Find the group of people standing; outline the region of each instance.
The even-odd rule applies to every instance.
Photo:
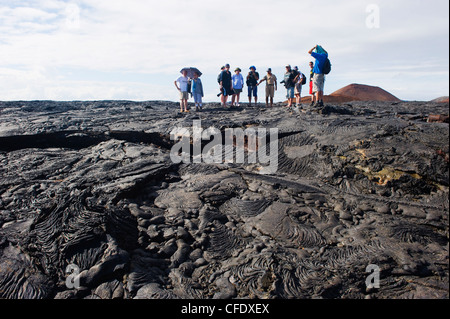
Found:
[[[182,76],[175,80],[174,83],[177,89],[180,93],[180,112],[189,112],[188,104],[189,94],[191,94],[194,98],[196,111],[202,110],[203,106],[202,99],[204,96],[203,85],[198,72],[194,72],[192,79],[188,77],[188,71],[184,69],[182,71]]]
[[[267,69],[267,73],[261,80],[259,74],[256,70],[256,66],[250,66],[248,74],[245,79],[240,68],[236,68],[233,75],[230,70],[230,65],[227,64],[221,68],[221,72],[217,79],[220,89],[221,105],[226,108],[228,99],[231,95],[231,107],[240,107],[240,96],[244,89],[244,84],[247,84],[249,106],[252,106],[252,97],[256,106],[258,99],[258,87],[262,82],[266,82],[266,106],[272,107],[275,93],[278,89],[277,77],[272,72],[271,68]],[[328,53],[320,46],[316,46],[309,51],[310,55],[315,58],[315,62],[310,62],[309,92],[312,96],[311,106],[319,107],[323,106],[323,95],[325,78],[324,69],[325,62],[328,58]],[[198,73],[194,73],[194,77],[191,79],[187,77],[187,72],[185,72],[175,81],[175,85],[180,92],[180,100],[181,112],[188,112],[187,102],[189,97],[189,91],[193,95],[195,103],[196,112],[202,109],[203,86]],[[288,108],[293,107],[294,103],[297,108],[301,108],[301,102],[302,86],[307,83],[306,75],[299,71],[296,65],[293,69],[290,65],[286,65],[286,70],[283,80],[279,83],[283,83],[287,91]]]
[[[244,81],[244,77],[240,68],[236,68],[233,75],[230,71],[230,65],[226,64],[221,70],[221,72],[218,77],[218,82],[220,86],[220,93],[222,106],[226,107],[226,104],[229,96],[232,96],[231,106],[240,107],[240,96],[243,91],[244,87],[244,83],[248,86],[248,94],[249,106],[251,106],[253,96],[256,105],[257,104],[258,98],[257,91],[259,76],[255,66],[250,66],[250,71],[247,76],[245,82]]]

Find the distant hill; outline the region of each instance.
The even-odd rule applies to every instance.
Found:
[[[397,102],[402,101],[396,97],[388,92],[379,87],[377,87],[359,84],[351,84],[347,86],[330,94],[331,95],[324,96],[324,101],[327,103],[342,103],[354,101],[378,101]],[[310,97],[306,97],[301,100],[304,102],[310,101]]]
[[[371,86],[358,84],[351,84],[331,94],[331,96],[343,96],[355,98],[361,101],[377,101],[398,102],[401,100],[396,97],[388,92],[378,87]]]
[[[444,97],[440,97],[431,101],[431,102],[440,103],[449,103],[449,96],[442,96]]]

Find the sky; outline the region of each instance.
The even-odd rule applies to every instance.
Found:
[[[308,62],[312,60],[307,51],[318,43],[328,51],[333,68],[326,81],[325,94],[331,93],[351,83],[379,86],[403,100],[428,100],[449,95],[449,0],[230,0],[226,1],[206,0],[68,0],[0,0],[0,100],[132,100],[136,101],[153,100],[177,101],[178,93],[173,83],[182,67],[195,66],[203,72],[202,79],[205,91],[205,101],[217,101],[218,86],[216,79],[222,65],[229,63],[232,69],[239,67],[245,72],[254,64],[262,77],[269,66],[278,77],[282,79],[285,64],[297,65],[305,73],[309,72]],[[275,99],[280,101],[285,99],[284,88],[280,87]]]

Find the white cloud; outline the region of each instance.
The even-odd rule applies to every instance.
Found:
[[[173,89],[173,79],[182,66],[197,65],[204,73],[204,81],[209,90],[208,97],[214,100],[217,87],[215,80],[219,67],[227,62],[244,70],[255,64],[260,72],[271,66],[281,78],[284,64],[291,63],[305,70],[310,59],[306,51],[317,43],[323,44],[331,54],[334,70],[327,83],[329,89],[339,88],[351,82],[375,83],[389,90],[384,84],[405,88],[400,97],[406,99],[435,98],[430,93],[411,88],[409,81],[419,71],[414,67],[421,64],[430,65],[428,76],[421,77],[431,87],[434,78],[440,77],[448,87],[448,30],[448,0],[435,0],[433,7],[424,1],[370,1],[352,0],[342,1],[252,0],[248,1],[230,0],[226,2],[199,0],[181,1],[177,0],[155,1],[127,0],[83,0],[65,1],[39,0],[21,1],[19,6],[0,0],[0,99],[16,99],[18,94],[35,98],[80,99],[118,98],[141,99],[176,99]],[[366,5],[377,2],[380,7],[380,29],[366,28]],[[155,75],[149,82],[120,81],[121,76],[129,78],[129,73]],[[87,75],[75,81],[66,76],[60,77],[67,69],[76,69]],[[90,76],[95,72],[109,72],[112,79],[93,80]],[[68,10],[68,6],[79,8],[79,21],[74,10]],[[440,95],[449,94],[445,87]],[[43,78],[36,81],[37,74]]]

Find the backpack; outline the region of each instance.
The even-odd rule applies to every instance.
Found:
[[[329,59],[327,58],[329,57],[327,57],[324,63],[322,72],[324,73],[322,74],[328,75],[331,71],[331,63]]]
[[[288,77],[285,76],[285,80],[283,81],[286,88],[295,87],[295,83],[294,81],[298,74],[299,73],[294,70],[291,70]]]
[[[307,80],[305,75],[303,74],[301,74],[302,78],[302,80],[301,84],[304,85],[306,84]]]
[[[249,77],[248,75],[246,82],[246,85],[249,87],[253,87],[257,85],[258,82],[257,81],[253,76]],[[259,73],[257,72],[255,72],[255,74],[259,79]],[[249,74],[250,76],[250,73]]]

